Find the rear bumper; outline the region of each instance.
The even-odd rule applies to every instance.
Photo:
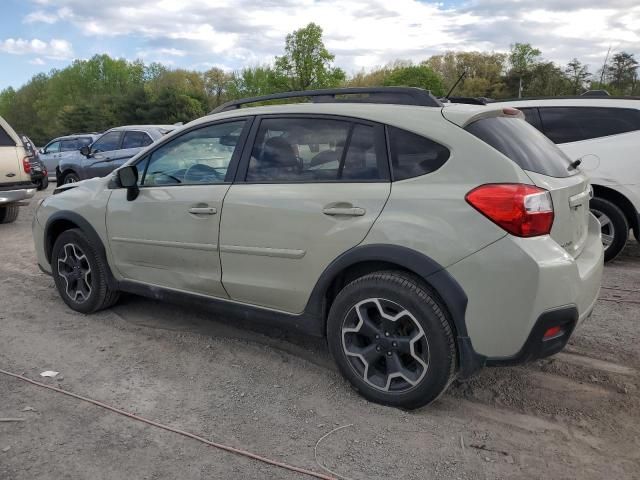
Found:
[[[23,188],[21,189],[0,191],[0,205],[28,200],[34,196],[36,192],[36,188],[34,187],[32,188]]]
[[[475,352],[487,358],[487,364],[499,365],[519,363],[555,353],[563,348],[574,329],[591,314],[598,297],[603,269],[603,250],[601,242],[599,222],[590,214],[587,239],[582,253],[576,258],[572,257],[550,237],[522,238],[507,236],[457,263],[447,269],[458,282],[468,296],[466,323],[469,336]],[[553,320],[567,325],[562,340],[541,342],[542,337]]]

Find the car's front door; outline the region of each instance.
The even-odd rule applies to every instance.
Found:
[[[325,268],[339,255],[357,245],[363,240],[381,211],[390,193],[390,184],[383,126],[362,121],[336,117],[287,116],[256,119],[249,141],[253,148],[245,150],[236,181],[225,198],[221,224],[220,246],[223,284],[230,297],[235,300],[294,313],[303,311],[312,289]]]
[[[226,294],[222,286],[218,243],[220,215],[223,201],[234,175],[238,157],[249,127],[249,119],[235,119],[192,129],[160,145],[135,164],[139,172],[140,194],[134,201],[128,201],[126,189],[114,189],[109,199],[106,218],[110,252],[114,267],[125,279],[178,290],[225,298]]]
[[[115,130],[106,133],[95,141],[91,146],[91,155],[82,161],[83,169],[82,178],[102,177],[110,173],[114,168],[113,166],[119,157],[119,151],[122,143],[123,131]]]

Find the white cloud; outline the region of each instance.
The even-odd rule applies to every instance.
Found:
[[[236,66],[268,62],[281,53],[286,34],[313,21],[323,26],[325,43],[336,56],[336,63],[349,70],[380,65],[395,59],[420,60],[448,50],[487,50],[506,51],[513,42],[529,42],[541,49],[545,58],[564,64],[575,56],[596,64],[609,46],[640,53],[640,6],[637,0],[518,0],[469,0],[457,6],[416,0],[114,0],[97,3],[84,0],[35,0],[41,5],[28,17],[30,21],[65,21],[74,24],[80,33],[94,38],[133,37],[138,50],[154,58],[186,58],[195,63],[210,62]]]
[[[39,39],[34,39],[30,40],[9,38],[4,40],[0,40],[0,52],[3,52],[16,55],[23,55],[28,54],[42,56],[52,59],[65,60],[73,57],[73,51],[71,43],[65,40],[59,39],[53,39],[47,42]]]
[[[30,64],[37,65],[45,65],[46,62],[41,58],[39,57],[37,57],[32,60],[29,61]]]

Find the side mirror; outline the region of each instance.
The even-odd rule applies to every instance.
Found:
[[[83,155],[88,158],[91,154],[91,150],[89,146],[87,145],[86,145],[82,147],[81,146],[80,153]]]
[[[44,148],[41,148],[38,150],[40,154],[45,154]]]
[[[138,172],[136,167],[132,166],[126,166],[117,170],[117,177],[119,182],[122,187],[127,189],[127,200],[132,201],[136,199],[139,194],[138,179]]]

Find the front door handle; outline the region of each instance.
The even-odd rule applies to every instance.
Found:
[[[322,210],[323,214],[331,216],[361,216],[365,215],[366,211],[365,209],[357,207],[327,207]]]
[[[212,207],[191,207],[193,208],[189,208],[188,212],[192,214],[201,215],[213,215],[217,213],[217,212],[216,208]]]

